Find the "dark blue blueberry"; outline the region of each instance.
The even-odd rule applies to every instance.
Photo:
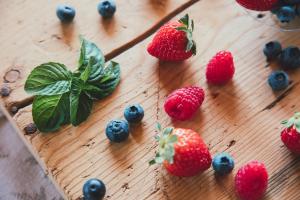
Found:
[[[96,179],[90,179],[84,184],[83,188],[83,192],[84,200],[102,200],[104,197],[106,192],[106,188],[104,183],[100,180]]]
[[[294,46],[290,46],[282,50],[282,51],[279,57],[279,61],[281,66],[285,69],[296,69],[300,67],[300,49],[298,47]]]
[[[117,142],[119,143],[126,140],[129,136],[129,125],[127,121],[123,120],[111,120],[107,125],[106,130],[106,134],[109,140],[113,142]]]
[[[144,111],[142,107],[138,104],[134,105],[131,105],[125,108],[124,115],[125,119],[130,123],[138,123],[143,119],[144,115]]]
[[[268,79],[268,82],[272,89],[272,90],[276,91],[286,89],[288,87],[289,83],[289,79],[288,74],[283,71],[274,71],[276,72],[272,72]]]
[[[300,0],[283,0],[284,3],[292,5],[295,5],[300,3]]]
[[[277,41],[272,41],[268,43],[267,43],[264,48],[263,51],[264,55],[266,56],[268,61],[276,59],[280,54],[282,50],[281,44]]]
[[[233,170],[234,166],[234,161],[232,157],[227,153],[219,153],[221,154],[217,154],[213,159],[212,164],[214,170],[217,175],[224,175],[229,173]]]
[[[116,4],[114,0],[102,0],[98,5],[98,11],[101,16],[105,18],[111,18],[114,14],[116,10]]]
[[[292,6],[282,6],[284,7],[280,7],[276,13],[277,17],[278,18],[280,22],[285,23],[287,23],[293,20],[296,16],[296,12],[294,7]]]
[[[74,8],[70,6],[66,5],[58,5],[56,11],[57,16],[60,20],[61,21],[65,23],[71,22],[74,18],[75,17],[75,13],[76,13]]]

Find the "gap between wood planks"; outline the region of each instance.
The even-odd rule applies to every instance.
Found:
[[[127,43],[113,50],[106,54],[105,55],[105,60],[108,61],[114,58],[133,47],[146,39],[156,32],[161,26],[173,18],[178,14],[182,12],[191,6],[200,1],[201,0],[192,0],[187,2],[170,13],[163,18],[157,23],[140,35]],[[7,105],[7,108],[12,116],[14,116],[18,111],[20,109],[32,104],[33,100],[33,96],[30,97],[25,99],[19,102],[12,102],[11,104]]]

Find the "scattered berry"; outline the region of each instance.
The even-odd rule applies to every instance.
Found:
[[[84,184],[83,188],[83,192],[84,200],[102,200],[104,197],[106,192],[106,188],[104,183],[100,180],[96,179],[90,179]]]
[[[0,92],[2,97],[6,97],[9,96],[9,95],[11,91],[11,90],[8,86],[4,85],[1,87],[1,88]]]
[[[119,143],[126,140],[129,136],[129,125],[127,121],[123,120],[113,120],[109,122],[106,128],[106,134],[108,138],[110,141]]]
[[[206,78],[208,83],[218,85],[222,85],[226,83],[232,79],[235,71],[234,65],[233,58],[231,53],[227,51],[221,51],[216,54],[209,62],[207,66],[206,73]]]
[[[270,41],[272,42],[268,42],[265,46],[263,50],[263,52],[269,62],[270,61],[276,59],[280,54],[282,50],[281,44],[277,41]]]
[[[276,71],[271,73],[268,79],[268,82],[271,88],[275,91],[282,90],[287,88],[289,84],[289,78],[288,74],[283,71]]]
[[[27,135],[35,133],[37,130],[37,128],[35,124],[33,123],[29,123],[24,129],[24,130]]]
[[[300,67],[300,52],[299,48],[294,46],[290,46],[290,47],[283,49],[283,50],[279,57],[279,61],[281,65],[284,69],[295,69]]]
[[[219,153],[221,154],[217,154],[213,159],[212,164],[214,171],[215,169],[216,174],[220,175],[224,175],[229,173],[233,170],[234,166],[234,161],[232,157],[227,153]]]
[[[134,105],[132,105],[125,108],[124,115],[125,119],[130,123],[138,123],[143,119],[144,115],[144,111],[142,107],[138,104]]]
[[[277,10],[276,15],[280,22],[284,23],[288,23],[293,20],[295,19],[296,15],[296,11],[294,7],[292,6],[284,6],[282,7],[281,7]]]
[[[176,90],[169,95],[166,100],[164,104],[164,107],[165,111],[171,118],[182,121],[190,119],[196,112],[199,108],[203,102],[205,97],[204,91],[202,88],[195,86],[189,86],[191,87],[186,87],[179,89]]]
[[[268,183],[268,174],[264,164],[257,161],[253,161],[241,167],[238,171],[235,177],[235,187],[237,194],[241,200],[257,200],[261,199],[266,191]]]
[[[150,164],[159,163],[159,164],[163,163],[164,166],[169,173],[175,176],[183,177],[187,177],[194,176],[206,170],[210,167],[211,163],[211,156],[209,151],[206,145],[203,141],[199,134],[189,129],[184,129],[178,128],[174,129],[170,127],[163,130],[159,129],[162,133],[156,136],[156,139],[159,144],[159,151],[156,155],[155,159],[149,162]]]
[[[98,7],[97,8],[100,15],[105,18],[111,18],[114,14],[116,10],[116,4],[114,0],[102,0],[98,5]]]
[[[285,127],[281,133],[281,140],[290,151],[297,154],[300,154],[300,112],[296,112],[294,116],[288,120],[283,121],[282,123]]]
[[[236,0],[240,5],[248,9],[258,11],[268,11],[272,9],[279,1],[280,0]]]
[[[192,34],[194,27],[194,23],[192,19],[190,22],[188,14],[186,15],[178,21],[173,21],[166,24],[160,28],[154,37],[152,41],[148,46],[147,50],[149,54],[161,60],[168,61],[182,61],[191,57],[191,56],[196,54],[196,44],[192,38]]]
[[[60,20],[61,22],[68,23],[72,21],[73,21],[74,18],[76,13],[74,8],[70,6],[66,5],[58,5],[56,11],[57,16]]]
[[[16,114],[18,111],[18,107],[16,106],[12,106],[11,108],[11,112],[12,114]]]

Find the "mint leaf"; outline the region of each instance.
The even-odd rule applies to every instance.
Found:
[[[71,92],[70,97],[70,120],[72,124],[72,125],[77,126],[88,118],[91,112],[93,103],[93,100],[88,97],[84,92],[82,89],[84,85],[84,82],[80,79],[74,78],[72,82]]]
[[[69,91],[70,90],[71,82],[71,75],[72,75],[70,71],[69,72],[65,66],[65,65],[59,63],[49,62],[50,63],[45,63],[33,69],[27,79],[24,87],[26,92],[33,95],[56,95],[65,93]]]
[[[88,79],[89,82],[93,82],[99,80],[99,79],[101,76],[105,63],[105,59],[103,54],[101,50],[93,43],[83,38],[81,38],[81,51],[79,61],[79,66],[78,70],[82,73],[88,67],[90,60],[91,57],[94,57],[95,61],[94,61],[92,66],[91,67],[90,75]]]
[[[43,132],[52,132],[58,130],[61,125],[68,123],[69,119],[69,95],[70,94],[66,93],[64,94],[49,96],[37,96],[34,98],[32,112],[34,122],[39,130]]]
[[[102,99],[110,95],[115,89],[119,83],[120,81],[120,67],[118,63],[112,61],[107,65],[109,66],[105,67],[101,76],[98,81],[92,82],[94,83],[88,82],[89,86],[86,86],[84,89],[88,96],[89,96],[93,99]]]
[[[85,83],[89,78],[90,77],[92,70],[92,68],[96,61],[94,57],[91,57],[89,61],[88,65],[85,69],[80,75],[80,79],[84,81]],[[75,76],[77,76],[76,74]]]

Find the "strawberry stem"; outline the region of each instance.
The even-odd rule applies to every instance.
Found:
[[[190,22],[189,15],[187,14],[178,21],[183,24],[182,25],[182,26],[176,28],[176,30],[183,31],[186,33],[187,40],[188,40],[186,48],[186,52],[192,51],[193,55],[196,55],[196,44],[194,40],[193,39],[193,34],[192,34],[194,30],[194,22],[192,19]],[[191,28],[190,26],[191,23]]]
[[[162,130],[161,127],[161,126],[158,122],[157,127],[159,132],[160,133],[156,135],[155,138],[159,145],[159,149],[154,159],[149,162],[150,165],[152,165],[156,163],[160,164],[164,162],[165,161],[167,161],[172,164],[174,162],[174,158],[175,152],[174,145],[178,140],[177,136],[173,134],[172,133],[174,129],[173,127],[168,127]]]
[[[287,120],[282,121],[281,124],[282,124],[287,128],[289,128],[294,127],[299,134],[300,132],[300,112],[295,112],[294,116]]]

